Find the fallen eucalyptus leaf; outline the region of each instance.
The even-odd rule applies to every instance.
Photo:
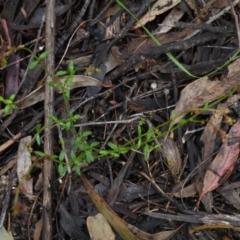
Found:
[[[211,102],[225,95],[231,90],[236,87],[240,85],[239,80],[240,69],[239,68],[240,63],[240,59],[238,59],[228,66],[228,75],[222,80],[217,81],[210,80],[206,77],[201,78],[189,84],[182,90],[180,98],[176,105],[175,109],[172,113],[172,115],[177,117],[173,120],[173,124],[177,123],[187,114],[187,110],[194,107],[198,107],[202,106],[207,102]]]
[[[174,176],[178,176],[179,173],[181,168],[181,158],[179,150],[176,144],[173,140],[173,139],[168,136],[163,142],[161,147],[168,164],[169,168]]]
[[[215,189],[229,177],[238,158],[239,152],[239,144],[238,142],[230,144],[229,145],[227,141],[225,141],[219,151],[215,158],[208,169],[207,170],[204,178],[204,182],[202,192],[199,197],[199,199],[198,204],[199,204],[205,194]],[[240,120],[238,120],[231,128],[228,134],[229,138],[240,137]]]
[[[26,195],[28,198],[32,200],[33,190],[33,180],[32,178],[28,179],[28,178],[30,175],[30,174],[29,170],[32,164],[31,159],[31,155],[29,151],[28,146],[31,142],[32,138],[31,136],[27,136],[27,137],[21,139],[19,144],[17,158],[17,174],[19,182],[21,182],[21,187],[22,193]]]
[[[98,215],[93,216],[89,216],[87,219],[87,225],[89,233],[90,236],[92,240],[103,239],[111,240],[115,240],[115,235],[112,230],[111,227],[104,216],[100,213],[96,214]]]
[[[148,22],[154,20],[156,16],[157,16],[167,11],[177,5],[181,0],[170,0],[172,1],[166,0],[158,0],[158,1],[153,4],[153,5],[147,12],[140,20],[141,24],[144,25]],[[140,23],[136,23],[133,27],[132,29],[137,29],[135,28],[141,27]]]

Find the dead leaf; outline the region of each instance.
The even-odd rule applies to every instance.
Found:
[[[210,80],[206,77],[201,78],[189,84],[182,90],[180,98],[176,105],[175,109],[172,113],[172,116],[178,116],[173,120],[173,124],[177,123],[187,114],[187,110],[194,107],[198,107],[202,106],[207,102],[211,102],[225,95],[231,90],[239,85],[239,74],[240,70],[239,69],[240,59],[238,59],[228,66],[229,71],[227,77],[220,81],[214,81]]]
[[[39,240],[41,236],[42,229],[43,223],[43,219],[42,218],[37,222],[35,223],[35,227],[33,239],[35,240]]]
[[[89,216],[87,219],[87,225],[91,240],[105,240],[105,239],[109,240],[113,240],[115,239],[115,235],[113,232],[111,227],[104,216],[100,213],[96,214],[98,215],[93,216]]]
[[[147,12],[140,20],[141,24],[144,25],[148,22],[154,20],[156,16],[157,16],[167,11],[177,5],[181,0],[170,0],[172,1],[166,0],[158,0],[158,1],[153,4],[153,5]],[[136,29],[137,28],[142,26],[138,23],[136,23],[133,27],[132,29]]]
[[[167,231],[163,231],[158,233],[152,234],[147,233],[141,230],[140,230],[134,226],[130,224],[127,224],[129,228],[139,239],[144,240],[150,240],[148,239],[155,240],[167,240],[174,236],[174,234],[176,234],[183,225],[178,228],[174,230]]]
[[[239,153],[239,143],[234,143],[230,145],[228,145],[227,141],[225,141],[219,151],[219,152],[211,164],[205,175],[204,180],[202,192],[199,198],[198,204],[200,202],[205,194],[215,189],[221,184],[224,179],[225,178],[229,177],[233,169],[234,165],[237,160]],[[228,134],[229,139],[230,138],[235,137],[240,137],[240,120],[238,120],[238,122],[233,125],[230,130]]]
[[[73,81],[70,87],[69,88],[70,90],[73,89],[81,87],[96,86],[106,87],[110,87],[113,85],[108,85],[104,84],[98,80],[92,77],[83,75],[74,75],[73,77]],[[44,85],[43,85],[32,92],[27,96],[23,99],[20,100],[16,102],[17,105],[23,102],[20,108],[23,109],[24,109],[37,103],[44,100],[45,96],[45,89]],[[66,81],[67,77],[63,77],[59,78],[62,83],[63,83]],[[60,89],[56,89],[56,92],[61,93],[61,91]],[[0,111],[0,115],[2,114],[4,110],[2,108]]]
[[[171,137],[167,137],[162,144],[162,150],[167,160],[167,165],[168,163],[169,168],[174,176],[178,176],[179,173],[181,168],[181,158],[179,150],[176,144]]]
[[[136,240],[138,239],[128,228],[123,220],[114,213],[102,198],[94,189],[90,182],[87,179],[84,175],[85,174],[81,174],[81,179],[84,185],[87,190],[88,194],[98,211],[103,214],[103,215],[112,226],[114,229],[123,239]]]
[[[185,198],[192,197],[198,193],[195,183],[192,184],[186,187],[181,189],[177,192],[173,193],[173,196],[180,198]]]
[[[28,146],[31,142],[32,138],[31,136],[27,136],[27,137],[21,139],[19,144],[17,158],[17,172],[18,180],[21,184],[21,189],[23,194],[24,194],[30,199],[32,199],[33,191],[33,180],[31,177],[29,180],[30,175],[28,174],[30,174],[29,170],[32,164],[31,159],[31,155],[29,151]]]
[[[13,240],[14,239],[11,233],[10,235],[3,226],[0,232],[0,239],[4,240],[2,239],[7,240]]]
[[[173,27],[175,22],[177,22],[181,19],[185,12],[182,10],[176,7],[174,7],[167,16],[157,29],[154,30],[154,32],[155,34],[166,33],[170,31]]]
[[[222,121],[223,116],[222,113],[227,110],[228,110],[229,106],[234,105],[232,104],[240,99],[240,94],[235,94],[237,95],[230,96],[227,100],[226,102],[218,104],[217,109],[218,111],[213,114],[207,124],[200,139],[204,144],[204,146],[202,149],[202,161],[204,161],[204,162],[199,168],[201,177],[202,176],[203,176],[202,172],[204,172],[204,174],[207,167],[213,159],[209,156],[212,156],[214,148],[214,143],[219,129]]]

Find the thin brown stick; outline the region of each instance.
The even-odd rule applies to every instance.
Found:
[[[44,106],[45,116],[45,120],[44,153],[47,155],[44,159],[43,176],[44,185],[43,190],[43,228],[42,239],[48,240],[52,240],[52,191],[51,193],[52,185],[52,174],[53,164],[51,160],[47,156],[53,153],[53,139],[51,127],[51,121],[48,115],[53,113],[53,109],[54,91],[47,83],[51,81],[54,74],[55,68],[54,51],[55,45],[54,47],[55,41],[55,0],[47,0],[46,13],[46,43],[45,48],[46,46],[46,51],[49,51],[49,54],[46,59],[47,64],[46,68],[50,75],[46,76],[45,93],[45,99]]]

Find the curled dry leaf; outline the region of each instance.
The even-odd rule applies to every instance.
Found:
[[[167,137],[165,141],[162,144],[162,150],[164,154],[165,158],[166,157],[169,168],[174,176],[178,176],[179,173],[181,168],[181,159],[179,150],[176,144],[171,137]]]
[[[233,143],[229,145],[228,145],[227,141],[225,141],[219,151],[219,152],[207,170],[205,175],[204,180],[202,192],[199,198],[198,204],[199,204],[205,194],[215,189],[225,180],[229,177],[233,169],[234,165],[237,160],[239,153],[239,143]],[[231,128],[228,134],[228,137],[231,138],[236,137],[240,137],[240,120],[238,120]]]

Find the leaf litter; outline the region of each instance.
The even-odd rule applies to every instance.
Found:
[[[238,41],[235,12],[239,12],[239,1],[159,1],[78,1],[68,4],[59,0],[53,12],[56,16],[55,59],[57,70],[73,75],[73,82],[63,91],[55,88],[52,119],[58,122],[51,127],[53,137],[52,154],[46,156],[44,149],[50,143],[44,130],[44,101],[48,101],[45,88],[47,62],[40,57],[47,53],[41,48],[48,40],[43,30],[50,23],[43,18],[46,8],[44,1],[26,1],[17,5],[9,0],[1,6],[1,54],[0,63],[2,72],[0,82],[0,158],[1,162],[0,201],[0,226],[9,231],[3,233],[5,238],[40,239],[41,235],[56,234],[55,228],[66,239],[161,239],[204,238],[211,235],[215,240],[225,236],[232,239],[239,239],[239,218],[236,213],[239,209],[239,145],[237,141],[240,136],[239,103],[239,77]],[[53,161],[53,171],[47,185],[44,179],[46,175],[45,161]],[[29,54],[25,47],[35,54],[32,65],[39,65],[34,69],[28,70]],[[46,191],[50,189],[53,194],[46,205]],[[51,220],[46,229],[46,206]],[[145,29],[131,17],[130,12],[138,18]],[[7,98],[16,93],[15,105]],[[68,130],[72,120],[77,127]],[[11,215],[10,224],[6,221],[6,214]],[[60,77],[60,81],[66,82],[68,77]],[[146,30],[155,35],[151,39]],[[13,170],[17,164],[17,175]],[[53,81],[58,82],[56,76]]]

